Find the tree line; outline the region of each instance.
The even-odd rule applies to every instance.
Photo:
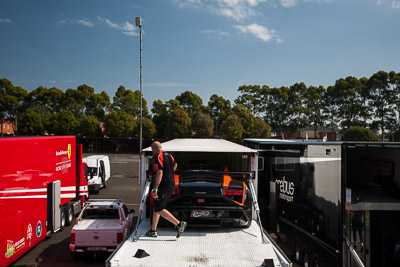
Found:
[[[247,137],[268,138],[272,132],[289,136],[293,132],[312,125],[316,131],[318,126],[327,126],[337,130],[346,130],[356,126],[370,129],[378,133],[386,133],[398,131],[400,127],[400,73],[379,71],[368,78],[358,78],[350,76],[336,80],[334,85],[326,87],[306,86],[302,81],[289,87],[270,87],[266,85],[243,85],[238,88],[239,95],[233,103],[214,93],[206,105],[197,94],[187,91],[165,102],[158,100],[154,101],[150,113],[147,106],[147,101],[143,98],[143,138],[161,138],[196,137],[208,138],[214,136],[220,136],[227,139],[240,140]],[[47,134],[62,135],[126,137],[139,137],[140,113],[140,91],[127,89],[121,85],[112,98],[104,91],[96,94],[95,89],[85,84],[63,91],[54,87],[48,88],[41,86],[29,92],[23,88],[13,85],[11,81],[4,78],[0,80],[0,121],[14,121],[16,126],[15,132],[19,135],[40,135]]]

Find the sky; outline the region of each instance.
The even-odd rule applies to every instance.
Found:
[[[94,88],[96,93],[106,91],[112,100],[119,85],[132,90],[140,90],[140,39],[139,29],[135,24],[135,17],[142,17],[142,37],[143,95],[150,110],[154,100],[168,101],[188,90],[200,96],[206,106],[213,93],[233,102],[239,95],[238,88],[242,85],[267,85],[271,87],[289,86],[302,81],[308,86],[331,86],[337,79],[353,76],[357,78],[368,77],[380,70],[400,72],[400,0],[67,0],[0,0],[0,78],[5,78],[28,91],[44,86],[48,88],[55,87],[64,91],[69,88],[76,89],[79,85],[86,84]]]

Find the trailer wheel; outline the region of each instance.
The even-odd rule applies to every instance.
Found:
[[[306,267],[310,267],[309,260],[309,256],[307,250],[305,249],[303,253],[303,266]]]
[[[319,267],[318,257],[316,255],[313,261],[312,267]]]
[[[60,215],[61,219],[60,217],[61,221],[60,219],[60,231],[62,231],[65,227],[67,223],[67,212],[65,208],[61,208]]]
[[[67,211],[67,218],[66,225],[71,225],[73,221],[74,215],[74,213],[72,205],[68,205],[66,209]]]

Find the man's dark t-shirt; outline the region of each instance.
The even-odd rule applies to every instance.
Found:
[[[175,188],[174,173],[174,167],[175,161],[171,154],[161,151],[158,155],[154,156],[154,172],[158,172],[157,171],[162,169],[163,173],[162,179],[158,188],[158,193],[161,194],[172,194]]]

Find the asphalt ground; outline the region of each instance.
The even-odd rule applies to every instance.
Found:
[[[105,266],[105,261],[109,255],[88,255],[79,259],[72,258],[69,248],[69,244],[70,232],[73,226],[73,224],[63,229],[64,230],[60,232],[50,235],[32,249],[26,254],[10,266],[53,266],[61,267],[74,266]],[[107,154],[110,160],[111,176],[109,182],[109,186],[105,189],[100,190],[99,194],[90,194],[89,199],[106,199],[114,198],[123,199],[129,208],[136,211],[135,215],[137,216],[139,208],[140,198],[140,187],[138,183],[139,155],[135,154]],[[85,152],[84,156],[90,155]]]

